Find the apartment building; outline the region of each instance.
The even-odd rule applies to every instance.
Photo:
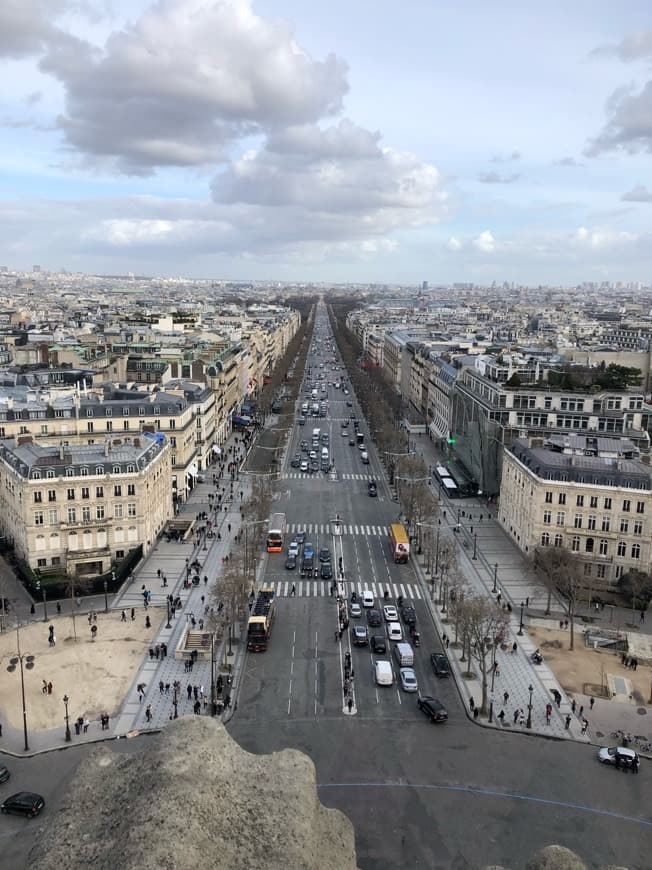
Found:
[[[652,469],[638,459],[634,444],[629,439],[567,433],[544,439],[516,439],[505,448],[500,489],[499,521],[507,533],[525,554],[531,556],[537,547],[563,547],[575,553],[582,562],[586,587],[595,589],[615,587],[623,574],[634,568],[647,573],[652,567]]]
[[[130,437],[107,436],[100,444],[49,446],[35,443],[31,435],[0,441],[0,531],[13,546],[18,557],[34,570],[53,571],[79,576],[93,576],[107,572],[132,549],[142,544],[144,555],[150,551],[166,522],[173,514],[171,478],[171,449],[169,441],[161,434],[135,433]]]

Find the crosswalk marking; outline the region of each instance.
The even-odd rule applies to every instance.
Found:
[[[319,475],[315,473],[297,471],[293,471],[287,472],[283,472],[279,475],[281,479],[309,479]],[[341,480],[354,480],[368,482],[376,479],[373,475],[358,473],[342,473],[339,475]],[[319,474],[325,473],[320,470]]]
[[[417,584],[401,584],[388,582],[383,584],[366,581],[354,583],[347,583],[346,587],[349,594],[354,590],[359,597],[365,590],[373,592],[376,603],[377,608],[383,605],[385,589],[387,590],[391,599],[395,600],[402,595],[405,602],[412,599],[423,600],[423,596]],[[297,579],[294,584],[290,581],[272,581],[265,584],[273,588],[277,597],[326,597],[330,596],[331,581],[305,580]],[[295,596],[292,596],[292,585],[295,586]]]
[[[389,527],[381,525],[372,525],[342,524],[342,529],[343,533],[351,535],[361,535],[369,537],[387,537],[389,534]],[[296,523],[288,523],[287,530],[289,535],[293,535],[299,532],[303,532],[307,535],[330,535],[332,531],[331,523],[310,523],[306,524]]]

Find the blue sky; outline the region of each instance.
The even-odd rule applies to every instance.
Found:
[[[45,268],[197,277],[404,283],[465,281],[571,285],[587,280],[650,281],[652,262],[652,13],[645,2],[451,3],[424,0],[309,3],[286,0],[5,0],[0,7],[3,148],[0,157],[0,262],[14,268]]]

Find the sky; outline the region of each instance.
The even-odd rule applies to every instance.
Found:
[[[405,284],[458,282],[576,285],[584,281],[652,282],[652,8],[648,0],[545,0],[451,3],[446,0],[157,0],[1,0],[0,7],[0,263],[16,270],[42,269],[214,279]]]

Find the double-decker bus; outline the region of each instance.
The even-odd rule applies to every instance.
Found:
[[[284,539],[286,528],[286,518],[284,513],[274,513],[271,518],[269,529],[267,534],[266,547],[268,552],[282,552]]]

